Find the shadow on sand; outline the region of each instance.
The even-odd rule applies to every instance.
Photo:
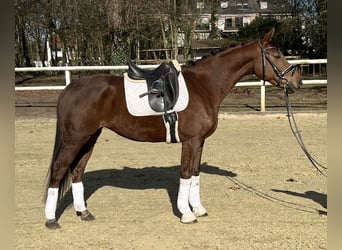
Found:
[[[294,192],[292,191],[282,190],[272,189],[272,191],[277,192],[285,193],[286,194],[304,198],[310,199],[319,204],[325,209],[327,209],[327,195],[325,194],[314,191],[307,191],[303,193]],[[319,214],[326,215],[327,215],[327,211],[319,210],[317,210]]]
[[[164,189],[167,191],[172,207],[174,215],[180,217],[181,215],[177,208],[177,198],[179,183],[179,178],[180,166],[162,167],[153,166],[141,168],[125,167],[122,169],[106,169],[86,172],[84,176],[83,181],[85,188],[84,193],[86,202],[89,198],[89,197],[99,189],[105,186],[117,187],[121,188],[138,190],[151,189]],[[231,177],[237,177],[235,173],[225,170],[220,169],[220,168],[203,163],[201,166],[201,172],[203,173]],[[59,202],[56,213],[57,220],[62,215],[66,208],[72,205],[72,197],[71,190],[69,190],[63,199]]]

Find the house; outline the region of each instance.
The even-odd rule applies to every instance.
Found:
[[[223,36],[232,37],[237,34],[241,28],[249,24],[257,17],[267,17],[272,16],[272,17],[280,20],[284,18],[288,18],[290,15],[285,11],[286,7],[283,1],[267,0],[262,1],[256,0],[223,0],[218,1],[217,8],[215,11],[215,24],[218,30]],[[216,39],[211,42],[208,42],[209,35],[211,31],[211,21],[214,12],[211,7],[211,1],[203,0],[197,0],[196,7],[200,13],[194,34],[194,39],[192,42],[192,46],[194,57],[197,58],[211,50],[215,50],[230,42],[226,39]]]
[[[217,20],[216,25],[219,30],[225,34],[237,34],[240,28],[251,23],[256,17],[260,16],[262,17],[271,16],[279,19],[288,17],[290,15],[283,11],[285,8],[284,4],[280,4],[281,1],[274,1],[244,0],[222,0],[217,4],[216,15]],[[212,11],[210,1],[202,0],[197,0],[197,9],[199,9],[200,13],[195,32],[198,38],[202,39],[206,38],[206,34],[210,34],[210,21],[212,17],[213,9]]]

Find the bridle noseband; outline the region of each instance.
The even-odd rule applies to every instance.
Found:
[[[267,55],[266,51],[269,49],[272,49],[277,47],[272,47],[264,48],[260,40],[258,40],[258,43],[262,53],[262,62],[263,72],[263,76],[262,80],[264,81],[264,86],[266,79],[265,81],[266,63],[265,65],[266,60],[269,62],[277,76],[278,76],[277,87],[288,87],[288,81],[284,76],[289,73],[292,72],[291,76],[293,76],[294,73],[297,66],[291,65],[288,66],[285,70],[281,71],[270,59]],[[285,85],[282,86],[281,84],[284,80],[285,81]]]

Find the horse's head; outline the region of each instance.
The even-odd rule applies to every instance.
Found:
[[[300,88],[300,85],[302,85],[302,81],[299,68],[289,63],[278,48],[272,43],[272,39],[274,34],[274,28],[266,34],[262,39],[258,41],[258,49],[259,51],[258,56],[255,62],[254,71],[257,76],[261,79],[269,81],[272,84],[279,87],[284,87],[288,88],[290,94],[292,93]]]

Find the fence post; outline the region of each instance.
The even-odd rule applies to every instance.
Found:
[[[261,98],[260,103],[261,107],[260,105],[260,110],[261,112],[265,112],[265,84],[263,84],[263,79],[261,82],[261,89],[260,87],[261,94],[260,92],[261,96],[260,94]]]
[[[66,68],[65,73],[65,82],[67,86],[71,81],[71,75],[70,70],[67,70]]]

